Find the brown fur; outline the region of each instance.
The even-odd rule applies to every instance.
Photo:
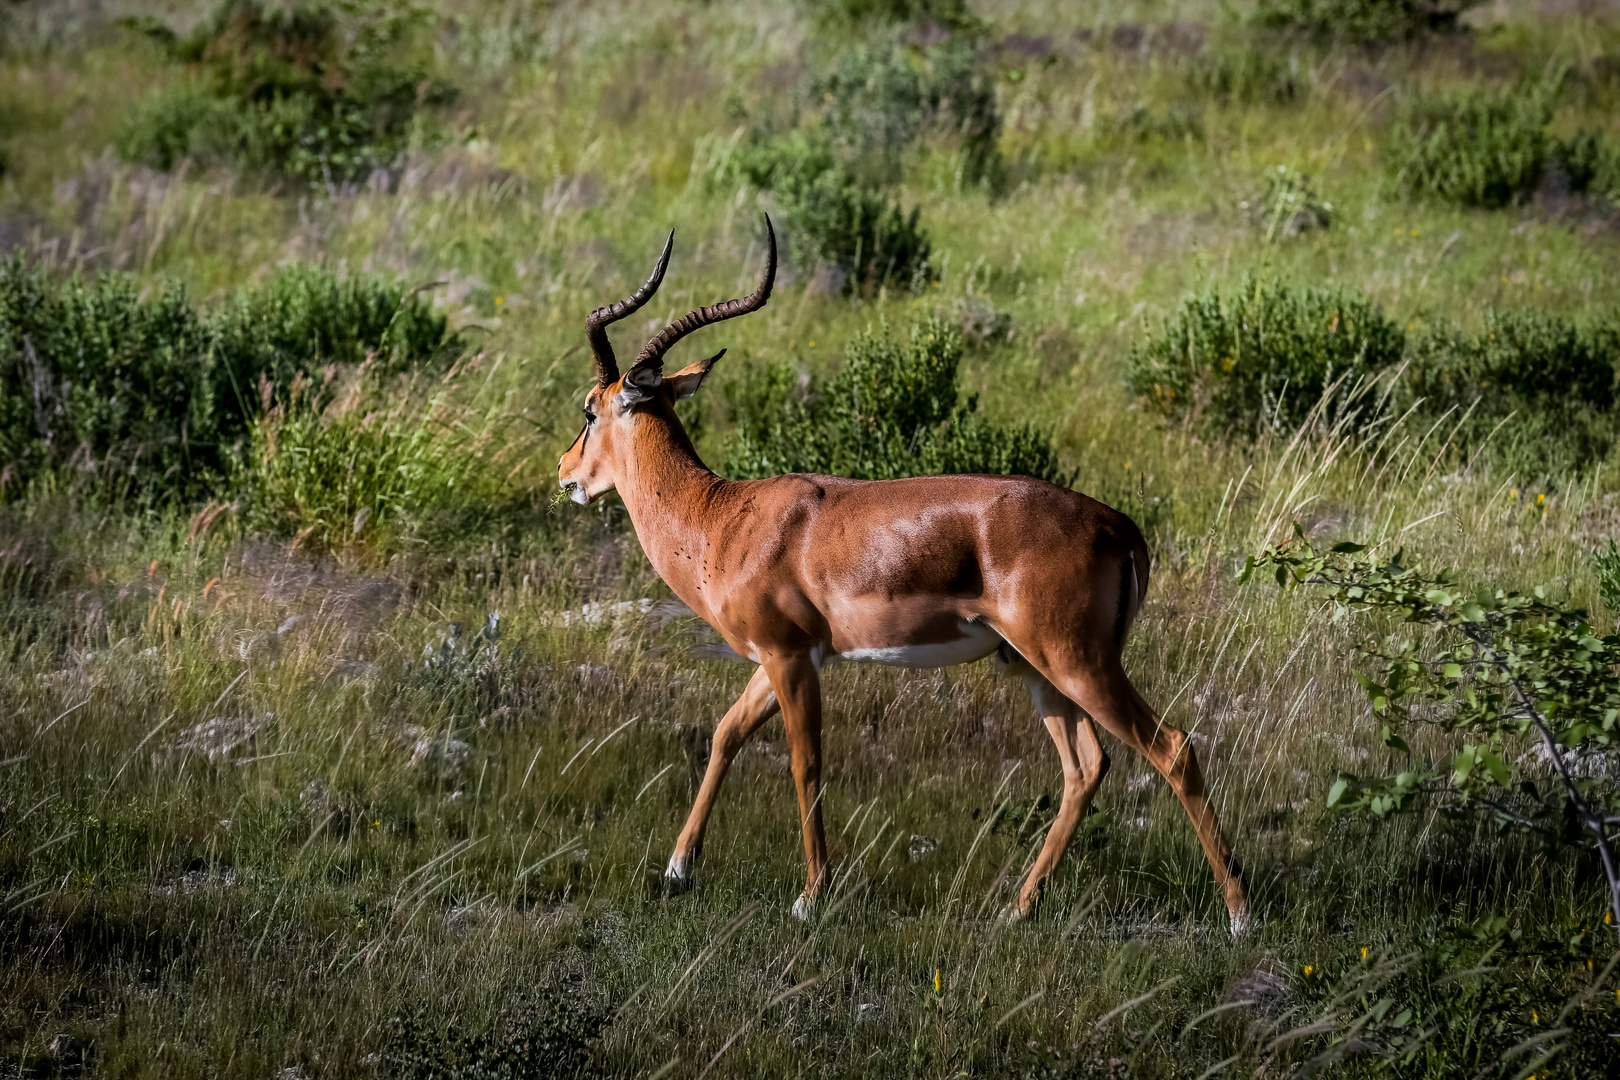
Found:
[[[1246,918],[1246,896],[1230,847],[1208,803],[1201,773],[1185,733],[1164,725],[1127,679],[1120,659],[1125,638],[1147,584],[1148,552],[1131,519],[1085,495],[1024,477],[944,476],[875,482],[797,474],[744,482],[726,481],[703,466],[673,410],[674,399],[694,394],[713,361],[705,361],[625,394],[626,377],[591,389],[587,409],[596,417],[559,462],[559,481],[591,498],[617,488],[644,549],[663,580],[737,651],[761,664],[746,691],[718,725],[707,773],[669,866],[676,885],[687,880],[727,767],[750,734],[781,709],[799,798],[808,872],[804,901],[813,902],[827,884],[828,864],[820,809],[821,697],[816,658],[857,650],[945,643],[963,638],[962,621],[987,625],[1017,652],[1010,668],[1026,680],[1060,754],[1065,787],[1058,815],[1020,893],[1015,915],[1031,913],[1108,766],[1092,721],[1147,758],[1169,781],[1190,817],[1238,928]]]

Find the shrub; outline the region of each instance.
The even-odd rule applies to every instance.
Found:
[[[1494,94],[1474,90],[1417,99],[1404,113],[1391,134],[1386,155],[1386,169],[1394,185],[1412,194],[1471,206],[1502,207],[1534,190],[1540,184],[1553,143],[1546,129],[1553,113],[1553,92],[1545,85]]]
[[[522,467],[529,445],[509,439],[501,410],[481,411],[457,406],[448,392],[427,401],[407,391],[384,398],[369,366],[358,373],[350,390],[323,408],[299,374],[280,401],[273,402],[252,424],[250,449],[230,474],[230,488],[244,502],[244,518],[253,528],[297,537],[316,549],[341,549],[360,543],[379,550],[394,548],[402,541],[445,541],[475,533],[513,509],[508,474]]]
[[[907,343],[868,330],[849,344],[842,368],[821,387],[807,380],[802,384],[788,364],[769,365],[751,378],[727,387],[738,430],[728,443],[728,474],[741,478],[755,478],[789,472],[814,472],[868,479],[885,479],[921,475],[978,473],[1027,475],[1066,485],[1072,479],[1059,468],[1057,452],[1048,436],[1029,424],[1004,428],[978,416],[976,396],[960,401],[959,368],[964,346],[958,330],[933,318],[914,327]]]
[[[1620,149],[1597,133],[1583,130],[1568,140],[1554,139],[1551,152],[1552,163],[1561,170],[1570,190],[1574,192],[1588,192],[1615,201],[1620,201]]]
[[[1292,236],[1305,232],[1330,228],[1334,215],[1333,205],[1321,197],[1310,175],[1280,164],[1266,173],[1267,185],[1256,206],[1259,223],[1266,229],[1268,237],[1275,235]]]
[[[1194,92],[1201,97],[1214,98],[1233,105],[1280,104],[1294,101],[1300,91],[1297,58],[1291,57],[1286,61],[1261,48],[1240,48],[1214,51],[1199,58],[1190,69],[1189,81]]]
[[[1597,638],[1585,612],[1553,598],[1540,586],[1530,595],[1492,588],[1465,588],[1450,571],[1426,572],[1399,552],[1385,557],[1354,543],[1341,543],[1325,553],[1314,549],[1296,524],[1294,540],[1248,559],[1242,578],[1262,569],[1274,570],[1278,585],[1316,585],[1342,616],[1369,613],[1386,617],[1391,630],[1362,642],[1357,654],[1374,665],[1370,673],[1357,672],[1387,747],[1414,760],[1394,776],[1340,774],[1328,793],[1326,806],[1361,810],[1380,818],[1430,805],[1484,819],[1498,829],[1535,837],[1550,848],[1567,847],[1602,856],[1609,937],[1620,930],[1620,868],[1612,854],[1620,838],[1620,789],[1607,781],[1614,770],[1613,749],[1620,730],[1620,637]],[[1418,731],[1454,737],[1455,757],[1416,754],[1403,736]]]
[[[1609,321],[1582,327],[1563,317],[1530,311],[1489,311],[1479,333],[1469,334],[1450,327],[1427,332],[1411,340],[1411,364],[1399,388],[1405,404],[1421,401],[1424,412],[1437,416],[1450,408],[1462,426],[1454,438],[1465,451],[1492,437],[1489,454],[1502,465],[1533,474],[1579,469],[1606,457],[1614,441],[1615,373],[1620,357],[1620,328]]]
[[[609,1020],[600,1010],[568,1002],[554,994],[503,1010],[489,1030],[474,1034],[463,1033],[452,1026],[434,1026],[421,1015],[391,1020],[385,1045],[379,1056],[388,1076],[403,1080],[525,1080],[534,1076],[566,1080],[593,1074],[593,1050]]]
[[[866,181],[887,184],[899,179],[903,151],[923,134],[958,140],[963,181],[972,184],[997,181],[1002,169],[998,147],[1001,125],[991,78],[982,69],[971,43],[955,41],[927,49],[857,46],[843,51],[834,71],[811,82],[812,99],[824,103],[824,122],[834,146]]]
[[[931,279],[931,240],[919,224],[920,210],[915,207],[908,216],[881,192],[861,183],[825,144],[796,133],[792,137],[774,139],[746,147],[737,157],[737,168],[750,184],[773,192],[791,231],[798,235],[811,259],[825,259],[843,271],[846,289],[865,288],[869,290],[886,283],[909,287]]]
[[[197,72],[197,80],[153,96],[140,109],[120,140],[120,152],[129,160],[168,170],[183,158],[274,171],[317,184],[346,179],[397,162],[409,144],[419,108],[447,104],[454,92],[402,57],[407,36],[423,17],[411,9],[357,16],[318,4],[268,11],[256,0],[227,0],[197,32],[182,42],[162,26],[139,26]]]
[[[422,299],[366,277],[341,281],[323,269],[295,265],[280,269],[260,288],[246,290],[212,313],[196,310],[180,283],[168,282],[149,301],[141,302],[135,279],[115,273],[90,283],[77,278],[53,288],[40,270],[15,259],[0,265],[0,464],[5,488],[62,469],[120,478],[126,488],[190,498],[216,483],[261,405],[259,385],[288,386],[296,378],[325,385],[324,365],[356,364],[373,355],[378,366],[396,371],[442,360],[459,346]]]
[[[1145,342],[1132,350],[1127,382],[1149,408],[1184,422],[1252,435],[1264,428],[1288,428],[1296,426],[1340,377],[1337,409],[1345,406],[1358,378],[1375,374],[1400,360],[1405,334],[1369,300],[1350,289],[1298,287],[1250,273],[1231,296],[1214,289],[1190,299]]]
[[[1370,44],[1408,39],[1423,33],[1449,32],[1457,30],[1459,17],[1485,0],[1260,0],[1254,19],[1260,26],[1302,31],[1318,38],[1345,43]]]

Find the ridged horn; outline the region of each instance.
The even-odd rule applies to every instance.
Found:
[[[670,348],[685,336],[705,326],[756,311],[764,307],[771,294],[777,265],[777,247],[772,224],[767,213],[765,217],[768,241],[767,261],[760,284],[751,295],[695,310],[672,323],[649,341],[632,365],[633,370],[651,367],[661,370],[664,356]]]
[[[626,300],[593,311],[586,320],[587,337],[592,350],[597,380],[600,386],[608,386],[619,378],[619,373],[614,352],[605,329],[612,323],[634,314],[656,293],[665,275],[672,252],[674,233],[672,229],[650,276],[642,286]]]

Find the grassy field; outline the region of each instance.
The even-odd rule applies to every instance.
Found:
[[[1411,335],[1441,323],[1477,333],[1495,308],[1612,321],[1620,308],[1620,217],[1610,200],[1546,180],[1495,208],[1413,196],[1385,171],[1405,102],[1464,87],[1510,92],[1562,73],[1549,131],[1620,139],[1620,25],[1608,7],[1504,0],[1470,12],[1467,31],[1368,46],[1254,28],[1245,8],[1199,0],[1067,4],[973,0],[970,17],[883,18],[884,4],[684,3],[433,4],[403,40],[413,64],[455,90],[386,162],[348,177],[186,158],[160,170],[122,149],[145,101],[199,76],[121,18],[156,16],[183,36],[207,21],[204,5],[26,1],[0,9],[0,244],[55,281],[127,273],[148,299],[172,281],[210,311],[294,260],[414,286],[460,335],[454,366],[368,381],[345,365],[326,415],[302,427],[285,388],[236,449],[242,464],[182,499],[174,475],[139,490],[112,473],[64,467],[0,481],[0,1076],[830,1076],[1143,1077],[1274,1076],[1592,1077],[1620,1071],[1620,983],[1597,863],[1438,804],[1380,822],[1325,808],[1336,772],[1396,767],[1354,675],[1362,625],[1338,620],[1307,592],[1236,581],[1246,556],[1292,534],[1402,547],[1477,584],[1551,588],[1615,631],[1592,554],[1620,530],[1613,455],[1539,473],[1506,454],[1459,452],[1440,421],[1220,431],[1162,416],[1125,386],[1131,356],[1190,295],[1243,277],[1358,288]],[[966,138],[941,123],[895,143],[876,191],[918,217],[932,242],[931,272],[841,289],[792,227],[776,295],[763,313],[702,332],[680,360],[730,350],[687,416],[705,460],[721,469],[748,374],[780,361],[822,378],[861,330],[898,335],[930,314],[968,328],[962,383],[987,419],[1048,430],[1076,486],[1133,516],[1153,549],[1153,581],[1126,655],[1133,680],[1170,723],[1191,732],[1252,888],[1255,926],[1237,939],[1185,815],[1157,773],[1105,736],[1114,766],[1034,922],[998,922],[1056,807],[1059,766],[1022,686],[981,664],[935,672],[842,666],[827,671],[826,814],[837,874],[832,899],[809,924],[789,916],[804,881],[796,806],[779,719],[746,748],[723,791],[692,893],[666,897],[658,880],[706,759],[710,733],[753,669],[717,655],[718,636],[671,605],[618,504],[559,504],[554,476],[590,378],[583,317],[639,284],[670,227],[677,254],[656,303],[615,330],[621,356],[682,311],[751,289],[762,256],[760,214],[783,200],[742,180],[735,163],[758,138],[831,122],[824,77],[858,48],[927,50],[962,45],[999,118],[993,169],[972,165]],[[412,478],[385,521],[355,464],[397,446]],[[1305,174],[1325,228],[1271,213],[1279,169]],[[1269,57],[1260,92],[1222,90],[1216,73]],[[460,483],[483,510],[425,513]],[[1415,739],[1415,759],[1449,762],[1454,739]],[[334,429],[353,436],[327,459],[306,448]]]

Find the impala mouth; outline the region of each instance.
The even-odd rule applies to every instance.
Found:
[[[590,498],[583,484],[570,480],[562,480],[560,485],[564,493],[575,503],[579,505],[588,505]]]

